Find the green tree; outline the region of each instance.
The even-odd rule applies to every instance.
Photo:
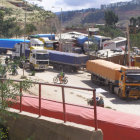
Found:
[[[7,140],[8,138],[7,132],[7,128],[3,128],[3,127],[5,124],[6,123],[5,116],[9,116],[14,118],[16,119],[16,116],[11,114],[9,114],[11,113],[5,110],[11,105],[19,100],[19,96],[23,94],[20,92],[20,88],[22,88],[22,91],[26,91],[31,87],[32,87],[31,81],[30,79],[26,79],[20,82],[16,82],[11,79],[6,79],[4,80],[0,79],[0,139],[5,139]],[[7,73],[7,71],[10,71],[12,66],[15,63],[11,61],[10,60],[6,67],[1,63],[3,62],[0,62],[0,78],[5,78],[2,76],[6,74],[4,73]]]
[[[137,19],[136,19],[133,17],[131,17],[130,20],[130,25],[134,27],[136,27],[136,25]]]
[[[0,10],[0,37],[8,37],[9,38],[14,36],[15,35],[15,31],[17,27],[18,26],[16,22],[16,18],[7,17],[5,13],[4,11]],[[6,16],[6,18],[4,17]]]
[[[107,10],[109,11],[105,11],[105,21],[106,25],[113,26],[117,23],[119,19],[118,20],[118,15],[117,15],[111,10]]]
[[[31,34],[35,31],[37,30],[35,26],[32,24],[26,24],[26,28],[25,29],[26,35],[30,35]]]
[[[140,28],[140,15],[137,19],[137,24]]]

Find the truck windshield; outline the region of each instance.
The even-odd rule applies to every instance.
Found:
[[[41,60],[45,60],[49,59],[49,55],[47,54],[36,54],[36,59]]]
[[[140,83],[140,74],[127,74],[126,77],[126,83]]]
[[[45,45],[41,44],[34,44],[33,46],[39,47],[43,47]]]
[[[53,43],[46,43],[45,47],[46,46],[48,48],[53,48]]]

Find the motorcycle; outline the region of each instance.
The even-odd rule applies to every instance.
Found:
[[[57,75],[57,76],[53,78],[53,81],[55,84],[59,82],[59,83],[66,84],[68,83],[68,77],[62,77],[59,75]]]

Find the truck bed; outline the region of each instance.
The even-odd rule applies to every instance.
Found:
[[[90,73],[94,73],[94,74],[99,76],[110,81],[117,82],[115,81],[119,81],[119,76],[120,72],[119,72],[122,66],[123,67],[125,68],[125,67],[121,65],[115,64],[111,62],[99,59],[97,60],[90,60],[86,63],[86,67],[87,69]]]
[[[72,53],[64,52],[54,51],[50,51],[49,49],[48,53],[49,51],[49,58],[50,62],[52,62],[64,64],[79,66],[82,65],[80,66],[85,65],[86,65],[87,60],[88,62],[88,57],[87,55]]]
[[[22,42],[24,42],[24,39],[5,39],[1,38],[0,41],[0,48],[3,49],[12,49],[10,50],[14,49],[15,44]],[[28,41],[30,40],[25,40],[26,43],[30,42]]]

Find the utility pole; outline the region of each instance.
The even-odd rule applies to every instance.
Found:
[[[27,1],[25,1],[25,11],[24,24],[24,60],[25,58],[25,46],[26,48],[25,44],[26,45],[25,41],[26,35],[26,25],[27,13],[26,14],[27,10]],[[25,74],[25,59],[23,62],[23,78]]]
[[[128,54],[128,64],[129,68],[131,65],[131,61],[129,60],[131,60],[130,55],[130,44],[129,31],[129,25],[127,25],[127,42]]]
[[[58,50],[62,51],[62,35],[61,37],[62,33],[62,9],[61,7],[61,11],[60,24],[60,49]]]
[[[59,51],[62,51],[62,7],[61,9],[60,22],[60,36],[59,41],[60,39]],[[51,7],[54,8],[61,8],[59,7]]]

